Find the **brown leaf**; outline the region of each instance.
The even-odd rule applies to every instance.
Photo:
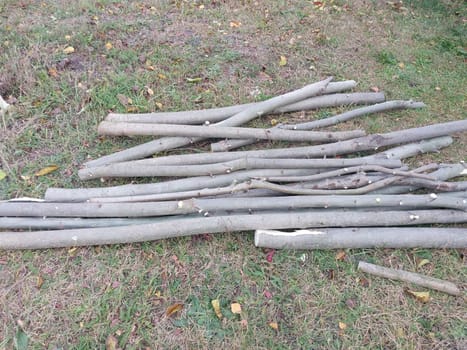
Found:
[[[372,86],[374,87],[370,87],[370,90],[373,92],[378,92],[381,90],[376,86]]]
[[[237,21],[231,21],[230,23],[230,27],[235,28],[237,28],[241,26],[242,25],[241,22]]]
[[[240,322],[240,325],[245,328],[248,326],[248,321],[246,319],[242,319]]]
[[[44,282],[44,281],[41,275],[40,275],[38,276],[37,277],[36,284],[36,288],[39,289],[40,289]]]
[[[342,250],[338,251],[335,257],[335,260],[340,261],[344,261],[344,260],[346,257],[346,252]]]
[[[37,177],[46,175],[55,171],[59,168],[58,167],[57,165],[53,165],[46,167],[36,172],[34,175]]]
[[[50,67],[48,70],[48,75],[55,78],[59,76],[57,69],[53,67]]]
[[[117,98],[122,105],[126,107],[129,105],[131,105],[133,101],[128,97],[122,94],[117,94]]]
[[[117,349],[118,341],[116,337],[112,335],[109,335],[106,340],[105,347],[106,345],[106,350],[115,350]]]
[[[355,308],[357,303],[356,303],[355,299],[350,298],[346,300],[345,303],[348,308],[353,309]]]
[[[335,270],[333,269],[328,269],[330,270],[326,270],[326,274],[328,279],[333,280],[335,277]]]
[[[366,278],[362,277],[357,279],[358,282],[361,286],[366,288],[369,287],[369,282]]]
[[[183,309],[184,305],[185,304],[180,303],[176,303],[169,306],[166,311],[166,315],[167,317],[171,317],[175,315],[175,314]]]

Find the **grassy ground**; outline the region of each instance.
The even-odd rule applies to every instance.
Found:
[[[0,199],[21,196],[42,196],[47,187],[98,186],[99,182],[81,184],[75,170],[85,161],[139,143],[145,139],[99,138],[95,127],[109,111],[186,110],[249,102],[291,90],[327,76],[358,80],[360,92],[375,86],[386,92],[388,98],[411,98],[424,101],[430,108],[419,112],[409,111],[379,115],[346,124],[344,128],[362,127],[371,132],[382,132],[431,123],[465,118],[466,56],[466,6],[463,1],[407,0],[403,4],[380,1],[294,1],[208,1],[58,1],[4,0],[0,5],[0,94],[14,103],[15,111],[0,120],[0,161],[7,178],[0,182]],[[344,255],[331,251],[279,251],[270,259],[272,253],[254,248],[251,232],[240,234],[206,235],[151,243],[105,247],[16,252],[0,252],[0,349],[10,349],[28,337],[30,349],[78,349],[107,348],[140,349],[194,349],[198,348],[311,349],[459,349],[467,347],[467,325],[465,298],[454,298],[433,291],[430,303],[421,303],[404,294],[405,284],[365,276],[356,270],[356,260],[365,260],[447,279],[467,287],[466,252],[451,250],[346,250]],[[447,151],[414,159],[416,165],[434,160],[447,162],[465,159],[467,143],[464,133]],[[44,177],[33,177],[34,172],[53,163],[60,169]],[[211,300],[219,299],[224,317],[218,320],[211,306]],[[169,306],[181,302],[185,307],[170,318],[165,313]],[[234,301],[242,305],[241,315],[229,311]],[[132,105],[123,105],[119,94],[132,99]],[[288,58],[285,66],[279,65],[280,55]],[[308,114],[306,118],[321,117],[321,112]],[[429,264],[418,266],[421,259],[429,259]],[[63,51],[73,46],[73,54]]]

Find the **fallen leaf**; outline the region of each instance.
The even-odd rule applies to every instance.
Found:
[[[404,69],[405,68],[405,64],[402,62],[401,62],[398,64],[399,68]]]
[[[350,298],[346,300],[345,303],[348,308],[353,309],[355,308],[357,303],[356,303],[355,299]]]
[[[362,277],[357,279],[358,282],[361,286],[366,288],[369,287],[370,284],[369,281],[365,278]]]
[[[194,78],[186,78],[187,82],[192,83],[196,83],[201,82],[202,78],[198,77]]]
[[[211,303],[217,317],[220,319],[222,318],[222,314],[220,308],[220,303],[218,299],[215,299],[211,301]]]
[[[270,322],[269,324],[269,328],[270,327],[276,331],[278,331],[278,323],[276,322]]]
[[[148,96],[153,96],[154,94],[154,92],[150,87],[146,86],[145,89],[146,87],[146,92]]]
[[[65,35],[65,37],[64,37],[66,41],[70,41],[71,39],[71,35]]]
[[[6,178],[7,175],[6,172],[4,172],[1,168],[0,171],[0,181]]]
[[[437,91],[441,91],[441,88],[438,86],[436,86],[435,89]]]
[[[63,48],[63,53],[68,54],[74,53],[75,51],[74,47],[70,46],[66,47],[64,50]]]
[[[263,294],[265,298],[270,299],[272,298],[272,293],[270,291],[266,290],[264,290]]]
[[[130,106],[128,107],[127,108],[127,113],[133,113],[138,112],[138,107],[134,106]]]
[[[76,256],[76,254],[78,250],[78,248],[77,247],[73,247],[68,250],[68,254],[72,257]]]
[[[132,104],[133,103],[132,99],[122,94],[117,94],[117,98],[122,105],[126,107],[127,106]]]
[[[287,63],[287,59],[286,57],[281,55],[280,58],[279,62],[279,66],[285,66]]]
[[[52,166],[48,166],[36,172],[34,175],[37,177],[46,175],[55,171],[59,168],[58,167],[57,165],[50,165]]]
[[[162,74],[163,73],[158,73],[158,75],[159,79],[164,80],[168,79],[167,78],[166,75]]]
[[[240,322],[240,325],[245,328],[248,326],[248,321],[246,319],[242,319]]]
[[[166,315],[167,317],[171,317],[175,315],[175,314],[183,309],[184,304],[180,303],[176,303],[169,306],[166,311]]]
[[[274,126],[278,124],[278,123],[277,119],[272,119],[270,122],[271,125]]]
[[[113,47],[112,43],[108,42],[105,44],[105,47],[107,51],[112,49]]]
[[[333,269],[328,269],[327,271],[326,269],[326,274],[327,278],[331,280],[335,279],[335,270]]]
[[[53,67],[52,67],[48,69],[48,75],[52,77],[58,77],[59,74],[58,73],[57,69]]]
[[[230,23],[230,27],[235,28],[237,28],[241,26],[241,22],[237,21],[231,21]]]
[[[370,90],[374,92],[378,92],[381,90],[376,86],[372,86],[374,87],[370,87]]]
[[[340,261],[344,261],[344,260],[346,256],[346,252],[342,250],[338,251],[335,257],[335,260]]]
[[[407,289],[406,292],[408,294],[414,297],[415,297],[415,299],[423,303],[425,303],[429,302],[430,298],[430,296],[429,292],[418,292],[410,290]]]
[[[44,282],[42,276],[38,275],[40,276],[37,276],[36,283],[36,288],[39,289],[40,289]]]
[[[115,350],[117,349],[118,341],[116,337],[112,335],[109,335],[106,340],[105,347],[106,345],[106,350]]]
[[[339,322],[338,325],[339,329],[341,330],[345,330],[347,328],[347,324],[343,322]]]
[[[158,108],[158,109],[162,109],[163,108],[163,104],[159,102],[155,102],[155,103]]]
[[[427,259],[421,259],[417,266],[419,268],[423,267],[423,266],[428,264],[431,262]]]
[[[241,305],[238,303],[232,303],[231,306],[231,312],[235,314],[240,314],[242,310],[241,309]]]

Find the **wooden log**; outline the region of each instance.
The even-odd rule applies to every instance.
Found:
[[[300,131],[273,129],[249,128],[240,127],[210,126],[183,125],[169,124],[129,123],[117,123],[104,121],[99,124],[98,131],[99,135],[122,136],[134,136],[136,135],[157,136],[189,137],[204,138],[244,138],[248,137],[265,140],[304,142],[311,142],[320,143],[351,139],[364,136],[365,132],[362,130],[356,130],[336,132]]]
[[[257,103],[237,113],[230,117],[215,124],[219,126],[239,126],[251,120],[271,111],[282,107],[322,93],[332,79],[331,77],[317,83],[308,85],[303,88],[278,96],[262,102]],[[153,141],[88,162],[84,165],[89,166],[87,167],[143,158],[159,152],[187,145],[202,140],[202,138],[191,138],[183,137],[169,138],[163,138]]]
[[[325,228],[300,230],[289,232],[261,229],[255,231],[255,246],[259,247],[277,249],[327,249],[350,248],[463,248],[467,247],[467,240],[466,229],[460,228],[403,227],[349,227],[347,228]]]
[[[299,168],[304,169],[309,168],[320,169],[352,166],[362,164],[373,164],[386,167],[395,168],[401,166],[400,160],[396,159],[386,159],[380,158],[376,159],[368,158],[336,159],[281,159],[277,158],[273,159],[259,158],[242,158],[221,163],[190,165],[144,165],[133,164],[129,166],[125,163],[120,163],[110,164],[104,167],[84,168],[79,170],[78,174],[81,180],[86,180],[103,177],[134,177],[163,176],[175,177],[180,176],[207,176],[219,174],[229,173],[240,170],[253,169],[288,169]]]
[[[454,284],[450,282],[416,273],[405,271],[404,270],[388,268],[360,261],[358,265],[358,269],[364,272],[380,277],[412,283],[417,285],[436,290],[452,295],[457,296],[461,295],[459,288]],[[463,236],[464,240],[463,248],[467,247],[465,240],[467,236],[465,235],[466,231],[458,234]],[[442,234],[446,232],[439,232]]]
[[[433,223],[467,223],[467,213],[456,210],[443,210],[391,211],[384,212],[374,211],[363,212],[329,211],[315,211],[311,210],[288,213],[278,213],[205,217],[197,218],[175,217],[151,224],[134,225],[105,228],[98,228],[27,232],[1,232],[0,237],[0,249],[34,249],[109,244],[141,242],[206,233],[230,232],[261,229],[284,229],[297,228],[324,227],[387,226],[408,226]]]
[[[420,209],[437,208],[467,210],[466,199],[446,196],[440,197],[435,194],[428,195],[376,195],[354,196],[305,196],[257,197],[251,197],[246,201],[242,198],[189,199],[180,201],[119,203],[59,203],[37,202],[0,202],[0,217],[61,217],[104,218],[147,217],[173,215],[200,214],[229,211],[290,210],[309,208],[347,208],[351,209],[360,208],[368,208],[373,210],[382,207],[392,207],[399,208],[416,207]]]
[[[291,125],[287,124],[278,125],[277,127],[268,130],[279,128],[293,130],[312,130],[318,128],[327,127],[358,117],[369,114],[370,114],[399,109],[413,109],[426,107],[422,102],[395,100],[397,101],[390,101],[377,104],[349,111],[335,116],[309,122]],[[246,139],[242,140],[224,140],[211,144],[211,151],[216,152],[232,150],[256,142],[254,139]]]

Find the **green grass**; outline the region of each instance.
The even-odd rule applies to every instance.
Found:
[[[444,121],[466,118],[465,88],[466,6],[462,1],[404,1],[405,11],[384,2],[327,1],[324,10],[318,10],[311,1],[285,2],[213,2],[173,1],[149,2],[93,1],[25,3],[21,6],[10,0],[0,4],[0,95],[16,97],[15,111],[0,120],[0,162],[8,177],[0,182],[0,199],[22,196],[42,196],[48,187],[100,186],[101,182],[80,183],[75,172],[85,160],[139,144],[149,138],[99,138],[96,127],[109,111],[125,113],[130,107],[140,112],[156,111],[160,102],[164,111],[197,109],[263,100],[328,76],[359,81],[359,92],[375,86],[384,91],[388,99],[414,99],[424,101],[429,107],[420,111],[401,111],[369,117],[347,123],[340,128],[363,128],[369,132],[382,132]],[[466,287],[465,251],[451,250],[404,249],[348,249],[344,261],[336,261],[336,251],[276,251],[271,263],[265,259],[268,252],[254,247],[251,232],[112,246],[0,253],[0,349],[12,349],[19,320],[32,349],[105,349],[105,340],[112,334],[123,349],[199,349],[224,347],[238,349],[398,349],[461,348],[466,346],[465,300],[431,291],[432,301],[424,305],[404,294],[406,284],[363,275],[355,269],[359,259],[450,280]],[[467,139],[461,135],[452,146],[438,154],[421,156],[409,161],[413,164],[466,160]],[[306,119],[322,118],[346,109],[338,108],[306,113]],[[35,171],[55,163],[60,169],[44,177],[33,177]],[[169,318],[164,313],[173,303],[184,303],[183,310]],[[212,299],[219,299],[224,317],[219,321],[211,306]],[[242,315],[231,314],[229,305],[235,301],[242,305]],[[118,94],[132,99],[131,107],[121,104]],[[105,185],[125,184],[128,180],[106,180]],[[290,118],[301,120],[299,115],[273,117],[283,122]],[[62,52],[67,45],[75,47],[75,53],[67,55]],[[287,56],[287,66],[279,66],[280,55]],[[431,263],[418,268],[419,259],[429,259]],[[263,126],[269,121],[254,120],[250,125]],[[278,322],[278,331],[268,326],[272,322]],[[233,20],[242,23],[239,27],[229,25]],[[339,329],[339,321],[346,324],[346,330]],[[201,78],[192,84],[186,78]],[[144,93],[149,86],[155,95]]]

